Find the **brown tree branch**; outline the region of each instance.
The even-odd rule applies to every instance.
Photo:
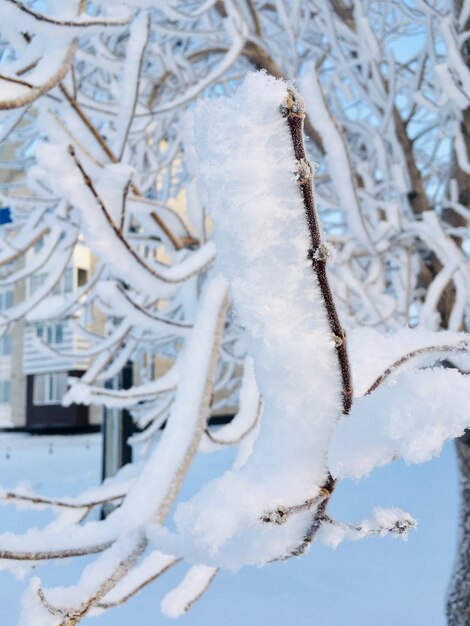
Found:
[[[96,500],[92,500],[81,503],[68,502],[65,500],[46,498],[41,496],[32,496],[11,492],[7,492],[2,499],[9,500],[15,500],[27,502],[34,504],[61,508],[76,509],[89,509],[116,500],[122,500],[126,494],[119,494]]]
[[[267,511],[262,515],[261,520],[265,523],[272,523],[280,525],[285,523],[292,514],[310,510],[324,501],[329,499],[332,493],[325,487],[321,487],[318,494],[317,494],[312,498],[305,500],[302,504],[287,506],[278,506],[275,510]]]
[[[253,22],[254,29],[256,36],[261,38],[263,34],[261,24],[258,13],[255,4],[253,0],[245,0],[251,17]]]
[[[112,163],[117,163],[117,159],[103,138],[99,133],[88,117],[87,117],[78,103],[70,94],[64,84],[59,84],[59,89],[62,93],[78,116],[85,125],[105,154]]]
[[[288,554],[278,557],[272,561],[282,561],[299,556],[306,552],[313,540],[316,534],[320,528],[324,520],[329,500],[336,486],[336,482],[330,474],[321,489],[324,496],[321,500],[312,518],[310,525],[307,530],[301,543]]]
[[[35,11],[17,0],[6,0],[11,4],[12,4],[20,11],[40,22],[56,26],[60,26],[78,28],[85,28],[96,26],[100,26],[104,27],[111,26],[125,26],[130,22],[132,15],[124,19],[108,19],[92,18],[88,17],[86,21],[80,20],[65,20],[48,16]]]
[[[24,107],[30,104],[45,94],[62,81],[70,69],[72,63],[78,46],[78,42],[75,38],[70,45],[58,70],[51,75],[44,83],[39,86],[32,87],[27,94],[6,100],[0,100],[0,110],[7,110]]]
[[[115,540],[83,547],[74,547],[58,550],[37,550],[33,551],[11,550],[0,550],[0,559],[16,560],[21,561],[37,561],[59,559],[88,555],[102,552],[110,547],[114,542]]]
[[[303,134],[304,113],[303,102],[299,96],[293,89],[289,89],[286,100],[281,109],[289,124],[295,157],[297,161],[297,177],[302,197],[310,235],[311,247],[309,254],[321,293],[331,333],[335,344],[342,381],[343,414],[349,414],[352,406],[353,391],[352,386],[352,379],[346,343],[346,335],[341,325],[330,286],[326,270],[327,252],[322,243],[318,216],[313,195],[312,174],[312,168],[308,162],[304,145]]]
[[[374,391],[393,373],[403,365],[415,358],[434,353],[442,353],[463,352],[470,351],[470,342],[464,340],[458,344],[444,344],[440,346],[429,346],[412,351],[404,355],[387,368],[373,383],[366,392],[365,395],[369,395]]]
[[[347,350],[345,333],[341,326],[326,272],[327,251],[322,243],[318,216],[313,195],[313,173],[305,151],[303,131],[305,114],[303,100],[295,90],[289,88],[285,99],[280,108],[280,112],[287,120],[291,136],[297,168],[296,175],[303,201],[310,237],[311,247],[309,255],[320,291],[332,337],[334,341],[342,383],[342,414],[347,415],[351,412],[353,397],[352,378]],[[316,507],[310,524],[300,544],[288,554],[274,560],[282,560],[303,554],[312,542],[322,522],[331,496],[337,483],[329,473],[325,482],[321,487],[318,494],[312,499],[307,500],[302,504],[289,507],[279,507],[261,519],[266,522],[282,523],[291,514]]]

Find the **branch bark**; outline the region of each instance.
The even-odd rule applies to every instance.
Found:
[[[352,386],[352,379],[346,343],[346,335],[341,325],[327,275],[326,268],[328,257],[327,248],[322,244],[319,220],[313,195],[313,174],[311,165],[307,160],[303,137],[304,114],[303,103],[297,93],[290,89],[285,104],[282,108],[282,112],[287,118],[291,134],[295,157],[297,161],[297,176],[302,196],[310,235],[311,247],[309,254],[322,296],[333,340],[335,344],[342,381],[342,392],[343,414],[349,414],[352,406],[353,391]]]
[[[470,617],[470,434],[468,430],[456,443],[457,457],[460,476],[460,504],[458,550],[457,556],[446,607],[447,621],[448,626],[468,626]]]

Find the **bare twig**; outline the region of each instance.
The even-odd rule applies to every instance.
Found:
[[[353,391],[351,373],[346,343],[346,336],[340,322],[329,283],[326,270],[327,255],[322,243],[318,216],[313,195],[312,169],[307,160],[303,136],[303,127],[305,114],[302,100],[295,90],[289,89],[285,102],[281,105],[281,112],[287,119],[291,134],[295,157],[297,161],[297,178],[302,196],[310,234],[311,248],[309,252],[309,257],[319,285],[333,340],[335,344],[342,381],[343,414],[349,414],[352,406]]]
[[[112,163],[116,163],[117,159],[95,127],[88,117],[87,117],[78,103],[70,94],[64,84],[59,84],[59,88],[62,93],[78,116],[85,125],[106,155]]]
[[[40,496],[31,496],[13,492],[7,492],[3,498],[6,500],[14,500],[28,502],[38,505],[42,505],[61,508],[76,509],[89,509],[116,500],[121,500],[125,497],[125,493],[114,495],[100,499],[81,502],[69,502],[65,500],[47,498]]]
[[[123,189],[121,205],[121,213],[119,227],[119,231],[122,235],[124,231],[126,212],[127,198],[132,182],[130,178]]]
[[[383,535],[387,533],[399,536],[407,535],[410,530],[416,527],[416,521],[410,518],[397,520],[391,524],[385,526],[381,526],[378,524],[374,527],[369,527],[359,524],[347,524],[338,522],[327,515],[324,515],[321,521],[322,524],[326,524],[347,530],[352,536],[357,535],[358,538],[377,536]]]

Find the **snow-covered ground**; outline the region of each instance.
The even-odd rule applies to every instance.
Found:
[[[260,569],[248,567],[235,574],[223,573],[216,578],[210,590],[179,622],[184,626],[282,626],[286,624],[302,626],[443,626],[445,593],[451,570],[455,547],[458,503],[456,465],[452,445],[447,445],[440,458],[421,466],[408,466],[400,462],[376,471],[373,476],[358,483],[342,481],[332,499],[330,511],[338,520],[357,521],[369,517],[374,506],[399,506],[418,519],[418,529],[412,532],[407,543],[391,537],[369,539],[353,543],[344,542],[335,551],[316,543],[306,556]],[[6,487],[27,479],[38,492],[49,495],[72,495],[99,482],[101,467],[101,441],[99,435],[68,437],[36,437],[0,434],[0,482]],[[183,570],[176,567],[122,607],[84,621],[97,626],[145,626],[174,623],[160,614],[159,603],[164,594],[182,578]],[[0,572],[0,626],[15,626],[18,618],[20,597],[27,581],[16,581],[9,572]],[[210,476],[220,473],[230,463],[231,453],[226,451],[199,456],[183,488],[183,496],[189,495]],[[32,525],[41,525],[49,518],[46,512],[18,511],[9,506],[0,508],[0,530],[24,531]],[[78,577],[77,560],[39,566],[39,572],[47,585],[68,584]]]

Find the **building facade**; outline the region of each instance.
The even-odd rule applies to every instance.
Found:
[[[101,422],[101,408],[81,405],[62,406],[62,399],[67,389],[69,376],[80,377],[89,365],[89,360],[78,355],[89,347],[87,339],[77,332],[75,325],[68,319],[49,319],[48,315],[58,311],[69,296],[87,281],[93,261],[90,251],[84,246],[75,246],[71,262],[55,287],[41,302],[38,307],[23,320],[12,322],[9,332],[0,337],[0,428],[24,428],[34,431],[47,429],[70,430],[87,428]],[[0,289],[0,312],[23,302],[41,288],[48,276],[47,265],[27,279],[10,288]],[[39,254],[40,244],[31,254]]]

